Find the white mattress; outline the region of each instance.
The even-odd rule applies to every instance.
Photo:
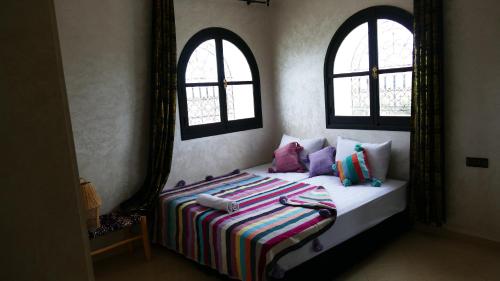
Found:
[[[393,215],[398,213],[404,210],[406,206],[406,182],[397,180],[387,179],[381,187],[372,187],[369,185],[364,185],[352,186],[347,188],[342,186],[338,177],[330,176],[319,176],[299,181],[315,185],[320,185],[325,187],[329,192],[337,208],[338,215],[335,224],[318,238],[324,249],[320,252],[314,252],[311,241],[300,248],[285,255],[278,260],[277,264],[281,270],[286,271],[341,243],[374,226]]]
[[[250,168],[243,170],[243,172],[246,172],[261,176],[268,177],[278,178],[283,179],[289,181],[300,181],[309,178],[309,176],[308,172],[302,173],[270,173],[268,172],[268,168],[272,166],[272,163],[269,163]]]

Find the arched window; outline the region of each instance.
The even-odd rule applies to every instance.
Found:
[[[341,25],[334,35],[328,49],[325,62],[325,93],[327,128],[366,129],[393,130],[408,130],[411,111],[412,67],[413,63],[413,38],[412,15],[408,12],[399,8],[387,6],[376,6],[358,12]]]
[[[178,84],[179,112],[181,128],[181,138],[184,140],[262,127],[261,103],[260,98],[260,80],[256,61],[248,45],[237,34],[222,28],[207,28],[196,33],[186,44],[180,56],[178,66]]]

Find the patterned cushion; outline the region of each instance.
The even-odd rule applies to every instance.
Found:
[[[100,236],[106,235],[105,234],[123,229],[139,223],[141,218],[140,214],[132,214],[128,215],[115,213],[103,215],[99,217],[101,226],[96,229],[88,231],[89,236],[90,240]]]
[[[347,157],[342,161],[337,161],[332,167],[335,173],[338,173],[339,177],[341,181],[344,186],[350,186],[354,184],[363,183],[367,181],[371,182],[372,186],[381,186],[381,181],[372,177],[368,160],[366,152],[359,143],[355,147],[355,153]]]

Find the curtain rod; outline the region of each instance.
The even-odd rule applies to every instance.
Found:
[[[239,1],[243,1],[247,3],[247,5],[249,5],[253,3],[264,4],[266,4],[268,7],[270,3],[270,0],[241,0]]]

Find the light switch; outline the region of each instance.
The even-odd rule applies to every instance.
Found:
[[[470,157],[466,157],[466,166],[469,167],[475,167],[484,168],[488,168],[489,164],[488,158],[480,158]]]

